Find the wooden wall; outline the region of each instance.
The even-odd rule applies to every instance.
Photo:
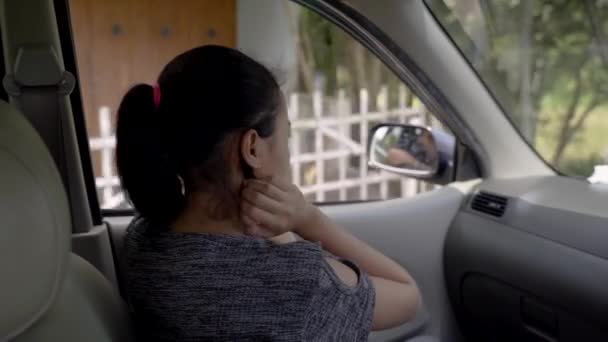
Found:
[[[122,96],[130,86],[140,82],[153,84],[164,65],[177,54],[193,47],[210,43],[234,47],[236,43],[236,0],[70,0],[73,35],[89,135],[95,136],[99,135],[97,113],[100,106],[108,106],[115,113]],[[98,171],[98,158],[94,156],[95,167]]]

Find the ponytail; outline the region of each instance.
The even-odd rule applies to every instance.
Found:
[[[118,112],[116,139],[116,157],[117,167],[123,189],[136,210],[139,214],[155,223],[167,224],[174,220],[182,209],[185,201],[176,165],[170,161],[166,144],[163,140],[163,134],[159,118],[158,104],[154,89],[151,85],[139,84],[130,89],[121,101]]]
[[[156,81],[161,87],[139,84],[130,89],[123,99],[118,110],[116,159],[118,171],[124,191],[138,213],[146,219],[155,223],[153,227],[165,227],[177,218],[185,207],[186,197],[196,193],[206,193],[213,196],[213,203],[208,203],[208,216],[219,219],[227,217],[238,210],[238,202],[234,200],[236,190],[232,184],[233,172],[242,172],[233,168],[231,156],[232,143],[242,131],[254,128],[262,138],[267,138],[274,132],[281,102],[281,94],[279,86],[271,72],[260,64],[237,50],[221,46],[207,45],[187,51],[179,55],[166,65]]]

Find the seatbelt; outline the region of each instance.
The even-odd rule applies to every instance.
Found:
[[[77,232],[86,232],[92,226],[92,222],[80,160],[69,98],[75,86],[75,78],[70,72],[65,71],[54,50],[51,46],[22,46],[18,50],[12,69],[3,79],[3,85],[12,103],[21,110],[37,130],[45,142],[58,167],[64,183],[70,204],[73,228]]]

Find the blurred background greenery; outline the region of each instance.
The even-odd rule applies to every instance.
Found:
[[[586,177],[592,175],[595,165],[608,164],[608,47],[608,0],[498,0],[494,1],[474,0],[427,0],[426,2],[493,93],[498,101],[525,138],[549,163],[565,174]]]
[[[426,3],[479,74],[519,131],[547,162],[565,174],[586,177],[592,174],[595,166],[608,163],[608,0],[426,0]],[[400,82],[394,75],[363,47],[335,26],[311,11],[298,11],[297,18],[298,60],[298,90],[306,92],[321,88],[328,96],[340,89],[346,89],[356,108],[358,89],[365,88],[374,97],[384,85],[394,89]],[[416,97],[408,92],[407,106],[416,105]],[[389,100],[392,104],[398,101],[396,92],[388,92]]]

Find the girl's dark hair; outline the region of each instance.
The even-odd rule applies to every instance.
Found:
[[[160,101],[155,105],[153,86],[142,84],[136,85],[127,92],[119,105],[116,136],[117,142],[116,153],[117,167],[123,188],[138,213],[148,219],[165,224],[173,221],[183,208],[185,203],[180,177],[185,183],[186,195],[194,190],[201,190],[216,194],[219,202],[224,202],[230,171],[227,164],[226,145],[231,135],[249,129],[255,129],[261,137],[270,137],[274,131],[277,112],[280,105],[280,88],[272,73],[262,65],[237,50],[219,46],[207,45],[190,50],[176,57],[166,65],[158,79]]]

